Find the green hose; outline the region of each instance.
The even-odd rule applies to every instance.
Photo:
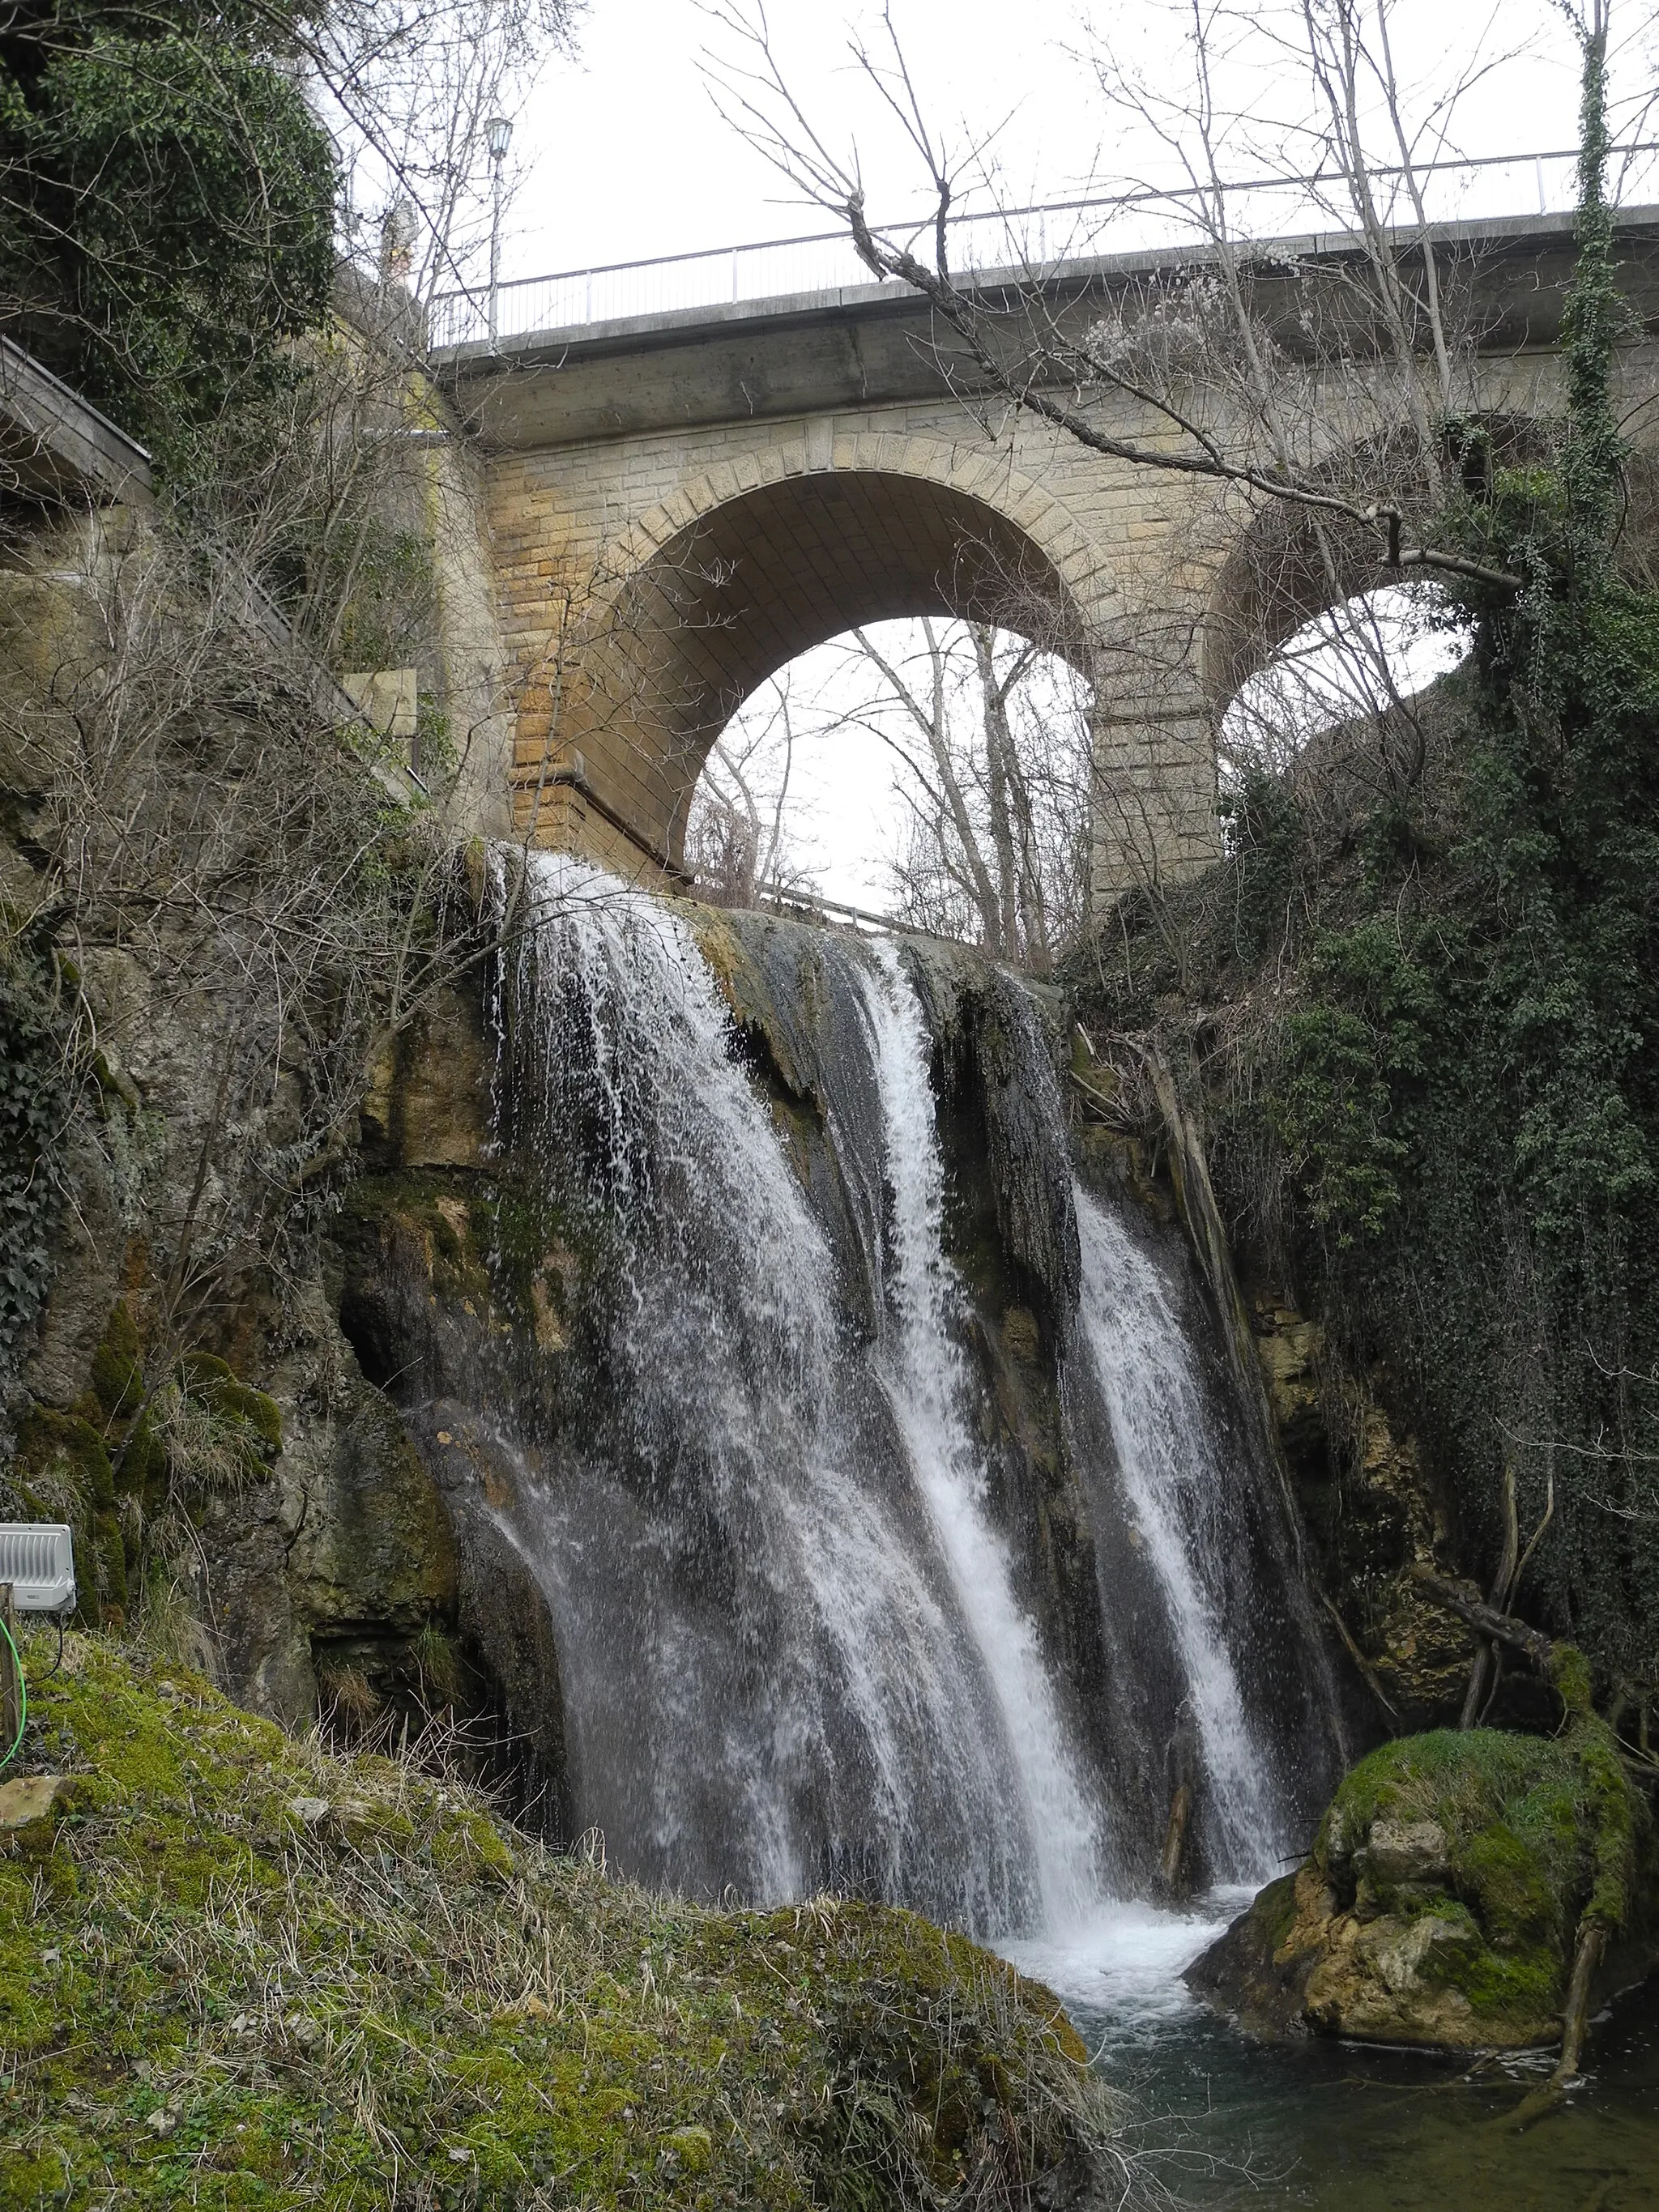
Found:
[[[27,1705],[26,1679],[20,1653],[9,1629],[3,1621],[0,1620],[0,1632],[9,1649],[19,1688],[20,1716],[16,1735],[11,1744],[0,1757],[0,1769],[6,1765],[16,1753],[22,1741],[27,1717]]]

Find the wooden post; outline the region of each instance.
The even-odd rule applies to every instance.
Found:
[[[1564,2015],[1564,2031],[1560,2059],[1551,2078],[1551,2084],[1565,2087],[1577,2074],[1586,2039],[1591,1989],[1605,1943],[1605,1932],[1600,1926],[1587,1923],[1581,1927]]]
[[[21,1683],[19,1661],[14,1659],[12,1649],[0,1643],[0,1758],[10,1752],[20,1729]],[[15,1644],[18,1630],[11,1583],[0,1583],[0,1620]]]

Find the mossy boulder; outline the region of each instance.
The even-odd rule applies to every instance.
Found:
[[[179,1364],[179,1380],[188,1395],[228,1424],[234,1425],[246,1437],[247,1452],[254,1472],[262,1460],[273,1455],[282,1448],[282,1413],[275,1399],[240,1380],[225,1360],[204,1351],[185,1352]]]
[[[1258,2032],[1313,2031],[1363,2041],[1474,2049],[1526,2047],[1557,2040],[1577,1929],[1594,1919],[1611,1938],[1604,1978],[1607,1989],[1640,1978],[1659,1954],[1659,1876],[1651,1820],[1601,1723],[1583,1720],[1554,1741],[1492,1730],[1441,1730],[1385,1744],[1346,1777],[1324,1818],[1307,1865],[1263,1890],[1249,1910],[1188,1972],[1189,1986]]]
[[[466,1789],[376,1757],[337,1758],[235,1708],[184,1667],[76,1634],[55,1676],[47,1638],[25,1640],[32,1680],[27,1763],[74,1784],[44,1854],[0,1861],[0,2039],[11,2088],[0,2122],[0,2208],[258,2208],[619,2206],[882,2208],[1085,2203],[1097,2159],[1118,2163],[1113,2104],[1052,1996],[973,1945],[904,1912],[826,1897],[780,1911],[719,1912],[648,1895],[609,1879],[597,1856],[556,1856],[501,1823]]]

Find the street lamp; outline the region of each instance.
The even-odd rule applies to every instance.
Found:
[[[489,256],[489,331],[492,348],[496,342],[498,321],[499,255],[501,223],[502,164],[512,137],[511,119],[497,115],[487,118],[483,126],[492,178],[492,215]]]

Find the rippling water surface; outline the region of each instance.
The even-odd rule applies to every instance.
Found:
[[[1135,2100],[1137,2133],[1174,2205],[1199,2208],[1311,2208],[1313,2212],[1645,2212],[1659,2206],[1659,1978],[1622,2000],[1596,2028],[1591,2079],[1548,2117],[1521,2132],[1512,2124],[1522,2099],[1549,2070],[1550,2057],[1480,2063],[1314,2042],[1267,2045],[1243,2037],[1187,1996],[1179,1973],[1243,1904],[1243,1894],[1224,1892],[1178,1915],[1135,1905],[1110,1909],[1059,1942],[1006,1946],[1017,1964],[1057,1990],[1107,2077]]]

